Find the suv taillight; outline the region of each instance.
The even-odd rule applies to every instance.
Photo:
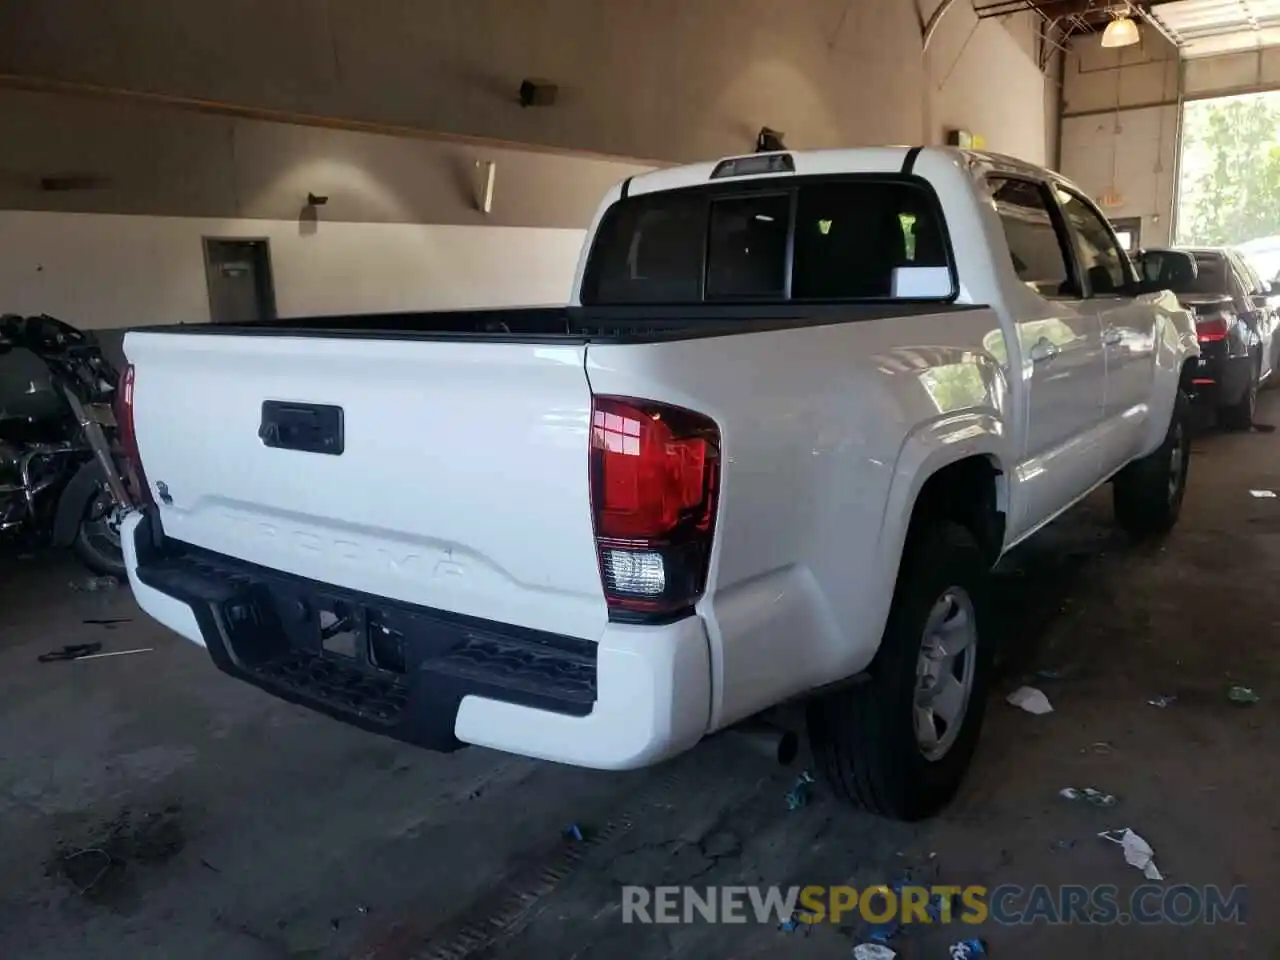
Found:
[[[1197,337],[1200,342],[1211,342],[1224,340],[1228,336],[1229,316],[1224,311],[1209,315],[1201,315],[1196,317]]]
[[[154,506],[154,499],[143,469],[135,431],[133,398],[135,381],[135,367],[128,363],[121,375],[117,393],[117,408],[115,412],[119,439],[126,461],[126,465],[132,476],[128,477],[133,494],[145,505]]]
[[[719,430],[710,418],[685,409],[632,398],[595,397],[593,401],[590,462],[594,527],[605,594],[611,611],[633,616],[664,616],[692,606],[704,591],[711,550],[719,485]]]

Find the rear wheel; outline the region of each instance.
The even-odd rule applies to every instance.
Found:
[[[124,513],[113,501],[107,490],[100,488],[87,504],[72,544],[73,551],[81,562],[94,573],[123,579],[127,574],[121,545],[120,528]]]
[[[992,645],[983,634],[989,561],[972,534],[960,525],[942,520],[914,534],[905,555],[886,629],[866,683],[835,692],[810,703],[808,721],[815,759],[837,795],[863,809],[895,819],[917,820],[934,814],[953,798],[970,763],[982,723],[992,661]]]
[[[1185,491],[1190,458],[1190,403],[1185,394],[1179,391],[1164,442],[1152,453],[1128,466],[1116,476],[1113,486],[1113,500],[1116,522],[1125,531],[1136,536],[1158,535],[1169,531],[1177,521]]]
[[[1219,409],[1219,422],[1224,429],[1235,431],[1243,431],[1251,428],[1255,418],[1259,381],[1259,365],[1256,361],[1252,366],[1249,380],[1241,397],[1236,403]]]

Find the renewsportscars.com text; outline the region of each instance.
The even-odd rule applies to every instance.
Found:
[[[809,923],[845,923],[858,919],[874,924],[981,924],[989,922],[1005,925],[1052,924],[1241,924],[1247,921],[1248,891],[1243,885],[1224,890],[1215,886],[1144,884],[1125,894],[1116,885],[1004,886],[995,887],[946,885],[891,887],[812,886],[622,887],[622,918],[624,923],[781,923],[791,920]]]

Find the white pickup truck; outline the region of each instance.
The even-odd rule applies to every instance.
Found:
[[[1188,469],[1187,390],[1198,349],[1195,324],[1173,296],[1138,278],[1103,216],[1079,190],[1053,173],[994,155],[926,147],[759,154],[655,172],[620,183],[603,201],[583,249],[571,307],[313,318],[253,325],[151,328],[128,333],[121,419],[153,501],[123,528],[130,582],[143,610],[207,651],[223,672],[352,724],[439,750],[470,743],[592,768],[630,768],[658,762],[777,704],[805,699],[813,752],[841,796],[888,817],[922,818],[942,807],[957,789],[979,734],[992,667],[987,571],[1004,552],[1110,479],[1118,523],[1135,534],[1159,534],[1176,522]]]

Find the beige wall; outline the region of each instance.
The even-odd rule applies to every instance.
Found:
[[[1280,88],[1280,48],[1270,48],[1262,50],[1252,51],[1188,60],[1185,65],[1184,92],[1188,98],[1229,95],[1233,93],[1248,93],[1260,90]]]
[[[325,221],[390,222],[582,228],[609,187],[626,177],[652,168],[635,163],[241,119],[152,106],[0,89],[0,209],[47,210],[175,216],[299,219],[309,192],[330,197],[318,215]],[[102,178],[93,189],[51,192],[41,190],[42,177],[84,174]],[[486,215],[479,210],[477,161],[496,163],[492,211]]]
[[[933,121],[928,137],[931,142],[942,143],[947,128],[961,128],[984,137],[988,149],[1040,163],[1052,162],[1054,133],[1057,125],[1056,63],[1043,75],[1038,68],[1035,23],[1028,13],[999,20],[978,21],[968,3],[955,3],[929,48],[928,59]]]
[[[1191,100],[1280,88],[1280,48],[1181,60],[1177,50],[1144,25],[1142,45],[1113,51],[1102,49],[1096,36],[1076,38],[1066,59],[1062,132],[1062,171],[1096,197],[1113,192],[1123,200],[1106,211],[1112,217],[1142,217],[1142,242],[1148,245],[1170,243],[1175,227],[1181,103]]]
[[[1149,27],[1143,27],[1143,44],[1134,47],[1103,50],[1096,35],[1075,38],[1064,66],[1064,112],[1061,128],[1062,171],[1102,204],[1105,212],[1114,219],[1138,217],[1142,220],[1141,244],[1155,246],[1170,243],[1175,200],[1178,156],[1177,143],[1180,62],[1176,50]]]
[[[559,304],[567,301],[584,230],[335,222],[301,225],[295,221],[109,215],[0,211],[0,240],[6,252],[0,259],[0,280],[5,312],[47,312],[89,329],[210,320],[203,255],[203,237],[268,239],[278,312],[284,316],[463,308],[482,305]]]
[[[948,126],[983,135],[988,148],[1041,162],[1052,157],[1056,91],[1037,68],[1035,31],[1028,15],[978,22],[967,2],[953,5],[924,55],[913,0],[275,0],[226,0],[216,5],[150,0],[44,0],[0,6],[0,113],[0,309],[54,312],[91,327],[207,319],[201,237],[268,236],[282,315],[542,302],[566,298],[578,240],[608,186],[651,165],[751,151],[760,125],[782,129],[792,148],[941,141]],[[513,100],[526,75],[561,84],[560,103],[523,110]],[[497,163],[493,209],[487,216],[476,207],[476,162]],[[93,189],[49,193],[40,179],[69,174],[100,178]],[[138,96],[202,98],[202,109],[141,103]],[[303,211],[308,191],[331,198],[316,211]],[[398,136],[369,132],[368,126],[394,125]],[[42,83],[63,92],[31,92]]]
[[[793,148],[920,142],[952,123],[983,131],[990,147],[1039,159],[1043,153],[1043,81],[1034,63],[1034,40],[1028,16],[978,24],[968,3],[955,4],[936,34],[927,65],[921,55],[919,18],[912,0],[646,0],[271,0],[227,0],[215,5],[156,1],[44,0],[0,5],[0,72],[212,100],[220,102],[658,160],[692,160],[749,150],[762,124],[786,131]],[[560,101],[554,107],[522,109],[514,100],[523,77],[545,77],[561,86]]]

